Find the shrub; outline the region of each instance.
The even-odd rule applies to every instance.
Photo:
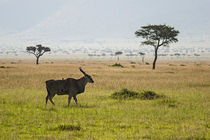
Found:
[[[125,67],[123,66],[119,63],[114,63],[116,64],[112,64],[111,66],[116,67],[123,67],[121,68]]]
[[[18,64],[15,62],[9,62],[12,64]]]
[[[153,91],[143,91],[141,94],[141,99],[147,100],[151,100],[156,99],[162,97],[163,97],[163,95],[159,95],[157,94]]]
[[[136,64],[136,62],[131,61],[130,64]]]
[[[138,98],[139,97],[139,93],[134,91],[129,90],[125,88],[123,89],[119,90],[121,91],[114,92],[111,96],[111,98],[116,99],[131,99]]]
[[[159,103],[166,105],[168,105],[168,107],[176,107],[177,105],[177,101],[173,99],[167,98],[163,100]]]
[[[113,93],[111,96],[111,98],[116,99],[138,99],[147,100],[151,100],[159,98],[164,97],[163,95],[159,95],[157,94],[153,91],[144,91],[140,93],[135,91],[133,91],[129,90],[125,88],[121,90]]]
[[[169,64],[169,66],[177,66],[174,64]]]
[[[147,65],[150,65],[150,63],[148,62],[144,63]]]
[[[0,66],[0,68],[4,69],[5,68],[11,68],[13,67],[4,66]]]

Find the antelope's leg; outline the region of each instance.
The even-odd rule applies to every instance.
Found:
[[[49,98],[49,99],[53,105],[55,105],[52,99],[53,98]]]
[[[47,92],[46,101],[46,106],[48,101],[48,100],[50,96],[50,92],[47,88]]]
[[[74,100],[77,106],[77,100],[76,96],[73,96]]]
[[[72,96],[70,95],[69,94],[68,101],[68,106],[69,106]]]
[[[49,98],[49,95],[47,95],[46,100],[46,106]]]
[[[55,95],[56,94],[54,94],[50,96],[49,99],[53,105],[55,105],[53,101],[54,100],[52,100]]]

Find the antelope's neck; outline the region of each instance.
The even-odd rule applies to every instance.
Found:
[[[86,81],[85,77],[80,78],[83,79],[81,81],[83,82],[81,82],[84,87],[85,87],[87,83],[87,79]]]
[[[81,92],[84,92],[86,84],[87,84],[87,79],[86,81],[85,77],[83,77],[79,79],[79,84]]]

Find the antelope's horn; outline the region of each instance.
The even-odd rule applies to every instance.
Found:
[[[79,67],[80,70],[84,75],[88,75],[81,69],[83,68]]]

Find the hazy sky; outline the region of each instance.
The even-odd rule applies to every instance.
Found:
[[[173,26],[181,32],[181,35],[190,36],[195,35],[199,36],[206,35],[210,36],[210,0],[0,0],[0,35],[22,32],[26,34],[41,36],[42,35],[49,38],[53,36],[56,38],[63,35],[71,37],[77,36],[78,37],[86,36],[97,37],[105,37],[109,36],[113,38],[118,36],[129,37],[135,37],[134,32],[141,26],[149,24],[167,24]]]
[[[7,32],[5,31],[13,32],[22,31],[31,27],[39,23],[46,18],[57,11],[58,9],[59,11],[59,7],[63,5],[65,1],[63,0],[0,0],[0,20],[1,18],[0,27],[0,32]]]

